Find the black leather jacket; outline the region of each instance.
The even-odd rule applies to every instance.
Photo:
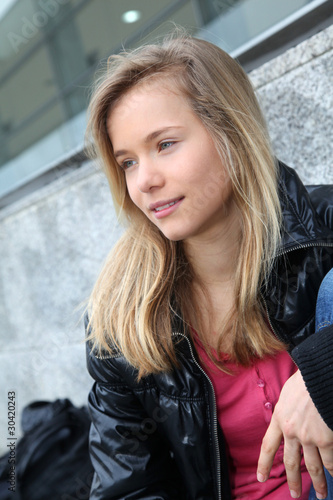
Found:
[[[89,395],[89,404],[92,420],[90,439],[91,458],[96,472],[90,498],[94,500],[136,499],[195,500],[230,499],[227,459],[222,432],[217,421],[215,397],[211,382],[201,367],[190,339],[176,329],[173,333],[180,368],[168,374],[151,375],[137,382],[136,372],[121,355],[100,360],[88,351],[87,361],[90,374],[96,380]],[[306,190],[293,170],[281,164],[280,192],[284,218],[283,243],[267,287],[261,291],[271,325],[277,336],[288,342],[290,353],[300,369],[312,398],[326,423],[333,429],[333,396],[332,392],[333,366],[331,362],[333,354],[333,328],[329,327],[313,335],[316,295],[323,277],[333,266],[333,186],[310,187]]]

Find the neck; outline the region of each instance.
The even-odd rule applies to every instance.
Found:
[[[241,230],[238,218],[235,214],[221,227],[217,228],[199,238],[194,238],[183,243],[185,252],[192,266],[198,281],[209,287],[215,287],[226,286],[233,282],[237,261],[241,237]]]
[[[241,238],[241,228],[239,218],[235,213],[223,221],[219,227],[215,227],[196,238],[184,241],[184,248],[185,252],[194,272],[194,276],[192,284],[192,296],[195,312],[192,320],[201,338],[208,342],[211,346],[216,347],[219,336],[214,336],[212,332],[224,331],[223,350],[227,353],[231,347],[229,321],[235,302],[235,284],[234,280]]]

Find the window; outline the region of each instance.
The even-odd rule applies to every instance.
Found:
[[[137,2],[129,0],[19,0],[3,0],[0,10],[0,206],[6,204],[12,192],[50,171],[56,165],[64,163],[83,148],[83,140],[85,125],[85,112],[89,98],[89,88],[102,61],[123,47],[134,47],[155,38],[172,29],[171,21],[184,26],[192,33],[212,41],[239,58],[245,66],[266,54],[269,47],[267,40],[287,26],[290,19],[303,18],[316,7],[328,5],[328,0],[238,0],[141,0]],[[321,23],[312,14],[310,26],[315,27]],[[272,51],[281,45],[281,39],[276,39]],[[325,23],[331,17],[325,11]]]

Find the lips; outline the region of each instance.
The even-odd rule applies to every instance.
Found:
[[[165,209],[171,207],[169,206],[173,206],[176,202],[177,201],[173,201],[173,202],[166,204],[160,207],[155,208],[155,211],[158,212]]]
[[[185,197],[180,197],[170,200],[163,200],[149,205],[149,210],[157,212],[159,212],[168,208],[174,205],[178,202],[184,198]]]

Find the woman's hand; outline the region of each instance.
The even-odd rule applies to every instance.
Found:
[[[271,422],[263,439],[258,465],[258,479],[261,483],[268,479],[274,458],[282,439],[284,439],[284,461],[291,498],[298,498],[302,491],[300,465],[302,447],[306,466],[310,474],[316,494],[318,499],[324,499],[327,495],[327,488],[323,465],[333,477],[333,433],[322,419],[310,397],[300,372],[298,371],[290,377],[283,387],[277,404],[273,413]]]

